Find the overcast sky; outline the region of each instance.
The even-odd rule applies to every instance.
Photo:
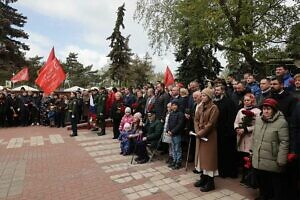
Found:
[[[24,28],[29,35],[29,39],[25,41],[30,47],[30,51],[26,53],[26,57],[33,57],[37,55],[43,56],[45,61],[53,45],[54,46],[56,55],[60,60],[64,60],[68,56],[69,52],[73,52],[78,53],[78,60],[86,66],[93,63],[94,69],[98,69],[104,66],[108,61],[107,55],[110,50],[109,43],[106,39],[112,33],[115,23],[117,15],[117,8],[123,4],[125,0],[90,0],[86,1],[82,0],[53,0],[49,1],[39,0],[19,0],[18,2],[11,5],[19,10],[19,12],[28,18]],[[164,72],[167,64],[174,73],[179,64],[174,61],[174,57],[172,53],[161,57],[152,55],[153,51],[149,46],[149,41],[147,35],[142,26],[133,20],[133,15],[136,5],[136,0],[130,0],[125,3],[126,10],[124,20],[125,30],[122,31],[123,36],[131,35],[129,45],[133,52],[143,57],[148,51],[152,56],[155,67],[155,72]]]

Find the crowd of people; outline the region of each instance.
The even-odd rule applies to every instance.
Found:
[[[218,78],[204,86],[195,80],[190,83],[185,87],[179,83],[167,87],[162,83],[148,84],[140,88],[114,88],[109,91],[102,87],[83,91],[72,92],[69,96],[55,94],[48,96],[42,94],[23,91],[18,95],[7,90],[0,92],[0,126],[18,126],[39,125],[64,127],[67,120],[72,123],[72,136],[77,136],[77,125],[80,121],[88,123],[92,131],[97,131],[98,136],[105,135],[105,119],[111,118],[113,127],[113,139],[120,139],[120,155],[137,154],[135,161],[140,164],[148,162],[150,158],[149,152],[158,150],[168,153],[168,166],[174,170],[181,169],[183,161],[195,162],[193,172],[200,175],[199,180],[193,184],[203,192],[215,190],[214,177],[218,176],[224,178],[236,178],[241,174],[240,184],[255,188],[259,187],[260,195],[257,199],[267,200],[272,199],[280,200],[285,199],[295,200],[299,198],[300,148],[300,73],[292,77],[285,65],[276,68],[276,76],[262,78],[257,82],[254,75],[246,72],[240,81],[231,73],[226,80]]]

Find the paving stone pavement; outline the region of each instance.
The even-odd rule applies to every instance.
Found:
[[[120,146],[118,141],[112,139],[112,134],[111,129],[107,129],[107,135],[98,137],[94,132],[86,130],[79,130],[79,136],[71,138],[67,135],[71,132],[61,128],[37,127],[19,127],[15,128],[4,128],[0,129],[0,200],[4,199],[41,200],[48,199],[77,200],[94,200],[98,199],[109,200],[159,199],[190,200],[241,200],[254,199],[257,195],[258,191],[240,186],[238,179],[229,179],[215,178],[216,190],[206,193],[201,192],[192,185],[199,177],[191,172],[192,168],[192,164],[189,165],[188,172],[183,169],[177,170],[172,170],[166,166],[163,156],[158,156],[153,162],[140,165],[135,163],[130,163],[132,157],[120,155]]]

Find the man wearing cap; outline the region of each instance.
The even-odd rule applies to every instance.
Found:
[[[156,119],[155,110],[153,110],[147,113],[147,115],[148,119],[145,125],[144,130],[143,136],[142,140],[143,142],[137,144],[137,148],[136,146],[137,151],[138,159],[137,158],[139,164],[145,163],[148,162],[149,158],[146,147],[146,144],[150,144],[150,148],[152,149],[156,149],[160,138],[163,131],[163,124],[159,121],[161,120]]]
[[[104,87],[100,87],[99,94],[96,98],[95,101],[95,105],[97,118],[97,122],[100,129],[100,132],[97,133],[98,137],[99,136],[105,135],[105,112],[106,100],[107,96],[106,95],[106,91]]]

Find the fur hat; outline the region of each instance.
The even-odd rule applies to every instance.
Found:
[[[125,109],[125,113],[131,113],[131,108],[130,107],[126,107]]]
[[[213,97],[214,93],[212,89],[206,88],[204,89],[200,92],[206,95],[211,99],[213,99]]]

